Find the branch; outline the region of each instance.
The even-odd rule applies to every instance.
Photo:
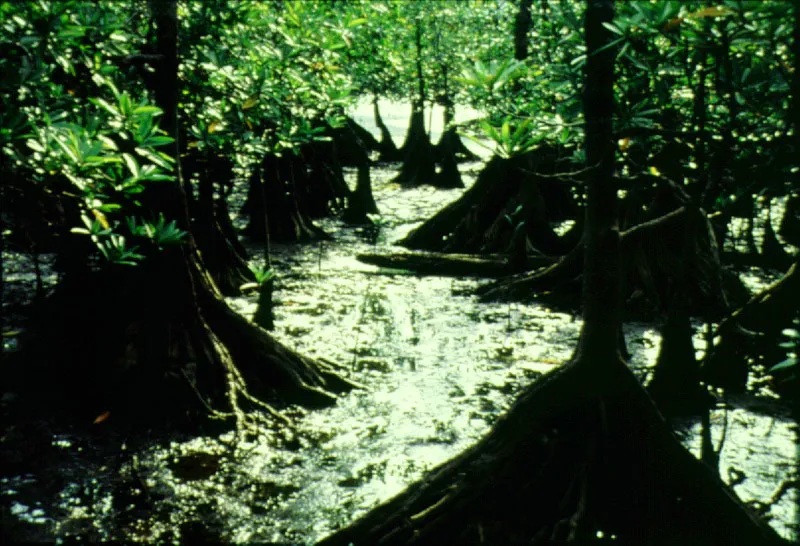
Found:
[[[575,183],[583,184],[584,180],[574,180],[574,179],[589,173],[598,168],[599,163],[576,171],[562,173],[548,174],[544,174],[534,171],[530,171],[523,168],[518,169],[524,173],[532,175],[539,178],[548,179],[553,179],[572,182]]]
[[[157,65],[163,61],[165,55],[159,54],[148,54],[140,53],[138,54],[132,54],[117,58],[122,65],[135,66],[140,66],[148,64],[151,65]]]
[[[702,134],[696,131],[680,131],[657,128],[639,127],[629,127],[620,130],[615,133],[614,138],[619,139],[642,136],[665,136],[677,138],[696,138]]]

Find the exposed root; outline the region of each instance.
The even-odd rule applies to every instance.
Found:
[[[460,198],[448,205],[398,243],[411,249],[461,253],[491,253],[504,252],[510,244],[514,231],[523,222],[524,232],[533,248],[540,254],[559,255],[566,253],[571,247],[553,231],[550,222],[560,221],[572,216],[575,206],[567,184],[545,179],[540,175],[554,172],[568,161],[560,157],[562,151],[555,147],[544,146],[532,153],[513,159],[491,158],[476,181]]]
[[[781,278],[764,289],[720,322],[712,337],[715,341],[703,365],[702,371],[704,379],[715,385],[739,392],[745,388],[748,375],[748,356],[766,353],[766,359],[773,358],[776,363],[781,356],[774,354],[776,348],[774,340],[778,338],[781,330],[788,327],[792,319],[797,315],[800,298],[800,260],[794,263]]]
[[[679,263],[686,268],[684,288],[690,296],[689,314],[717,318],[728,311],[727,297],[722,286],[722,271],[717,250],[716,240],[707,221],[700,211],[690,211],[682,207],[673,211],[625,230],[621,235],[621,248],[627,292],[625,296],[631,309],[641,309],[646,312],[662,311],[669,298],[667,292],[676,281],[671,272],[676,270]],[[583,270],[583,243],[581,242],[552,266],[506,278],[480,288],[478,293],[483,301],[519,301],[534,297],[537,292],[577,287]],[[684,245],[687,236],[695,247],[687,258]]]
[[[782,543],[774,531],[747,509],[726,486],[679,444],[640,386],[621,361],[593,373],[592,361],[579,361],[546,376],[530,387],[484,439],[461,455],[431,472],[428,477],[323,541],[320,545],[497,544],[541,544],[592,543],[668,545],[674,544],[765,545]]]
[[[327,234],[312,222],[307,204],[302,201],[312,183],[307,172],[305,163],[301,157],[288,154],[281,157],[267,156],[251,178],[247,199],[242,210],[249,215],[250,220],[244,232],[253,241],[305,242],[329,238]]]
[[[579,292],[579,286],[576,280],[580,274],[583,261],[583,245],[579,244],[569,253],[550,265],[534,270],[512,276],[478,288],[476,292],[482,301],[518,301],[530,298],[538,291],[556,290],[570,284],[575,290],[575,297]]]
[[[171,252],[158,263],[103,272],[63,282],[35,316],[26,345],[31,388],[60,395],[60,404],[75,409],[87,423],[107,410],[116,422],[135,422],[149,425],[183,425],[208,418],[233,419],[240,428],[259,422],[285,422],[272,404],[296,403],[317,408],[335,403],[337,394],[354,386],[327,365],[302,356],[280,345],[267,332],[230,310],[191,249]],[[59,404],[59,398],[48,394],[51,403]]]
[[[437,180],[433,147],[425,129],[424,120],[424,114],[422,108],[415,105],[411,117],[406,140],[400,151],[403,157],[403,161],[400,171],[394,180],[395,183],[409,185],[409,186],[425,184],[435,185]]]

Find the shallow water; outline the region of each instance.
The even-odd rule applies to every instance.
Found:
[[[296,442],[281,442],[269,431],[257,439],[240,440],[233,436],[176,439],[168,443],[143,441],[120,450],[124,437],[98,445],[92,438],[43,431],[58,464],[36,474],[2,478],[4,523],[13,521],[17,536],[44,539],[75,537],[153,542],[193,539],[202,527],[211,528],[222,541],[311,543],[391,497],[476,441],[510,405],[522,387],[569,359],[578,336],[581,318],[536,304],[481,304],[469,292],[481,281],[417,276],[361,264],[353,257],[359,252],[384,251],[424,219],[461,194],[461,190],[401,189],[389,181],[395,170],[383,168],[373,173],[374,193],[382,213],[380,229],[347,228],[334,219],[319,222],[336,239],[303,246],[274,246],[273,258],[277,276],[275,337],[302,353],[331,360],[347,368],[350,377],[366,387],[342,397],[335,407],[314,411],[288,409],[296,427]],[[766,502],[797,464],[797,427],[780,405],[768,400],[755,403],[752,398],[731,401],[732,409],[713,412],[715,443],[723,443],[721,470],[723,479],[746,477],[735,489],[745,499]],[[657,354],[661,336],[652,324],[627,324],[625,330],[634,370],[644,379]],[[797,490],[793,490],[772,508],[773,524],[784,536],[797,538]],[[688,424],[680,429],[686,446],[699,453],[699,425]],[[231,305],[247,316],[254,312],[255,296],[229,299]],[[469,185],[480,167],[480,163],[462,166]]]

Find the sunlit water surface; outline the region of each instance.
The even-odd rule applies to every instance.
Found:
[[[61,434],[52,436],[52,446],[63,454],[59,466],[41,474],[2,478],[6,521],[15,518],[21,535],[38,539],[75,537],[153,542],[191,539],[199,528],[211,528],[220,540],[235,542],[311,543],[386,500],[481,438],[524,386],[570,358],[580,327],[579,317],[534,304],[481,304],[470,293],[479,281],[417,276],[358,263],[356,253],[387,251],[393,242],[459,195],[462,190],[402,189],[389,181],[397,170],[383,167],[373,172],[374,193],[382,214],[380,231],[344,227],[335,219],[318,222],[335,240],[301,246],[273,246],[273,261],[279,275],[276,296],[276,337],[305,355],[321,357],[346,367],[349,376],[366,387],[342,397],[335,407],[313,411],[291,408],[298,442],[281,447],[269,432],[259,439],[239,440],[232,435],[157,442],[142,441],[121,451],[96,446],[90,438]],[[742,403],[727,412],[721,409],[712,414],[715,442],[720,443],[726,429],[720,465],[723,479],[745,479],[735,488],[744,500],[768,501],[782,481],[795,469],[797,458],[797,425],[769,400],[760,406]],[[631,324],[625,326],[632,366],[643,380],[657,354],[660,337],[653,325]],[[773,524],[785,537],[797,536],[797,490],[772,507]],[[408,111],[383,111],[388,125],[402,134]],[[699,454],[699,425],[690,425],[682,432],[685,445]],[[253,315],[254,297],[229,299],[230,305],[246,315]],[[467,185],[472,183],[481,163],[463,165]],[[355,118],[370,127],[371,112],[360,108]]]

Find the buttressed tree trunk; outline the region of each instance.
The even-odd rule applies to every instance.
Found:
[[[526,235],[532,246],[541,253],[555,255],[567,253],[573,245],[563,241],[553,231],[550,222],[564,220],[560,215],[574,209],[569,186],[539,177],[537,173],[548,175],[563,169],[571,170],[562,150],[556,146],[544,145],[532,152],[511,158],[493,157],[482,170],[474,184],[459,197],[410,233],[399,244],[414,249],[466,253],[502,252],[507,248],[510,236],[515,227],[506,219],[521,205]]]
[[[406,139],[400,150],[403,159],[403,163],[399,174],[395,177],[394,181],[401,184],[414,185],[425,184],[436,185],[437,181],[434,150],[424,124],[425,80],[422,65],[422,29],[420,20],[417,19],[415,29],[416,61],[416,73],[418,87],[417,96],[412,105],[412,112]]]
[[[381,116],[377,96],[373,96],[373,112],[375,123],[379,130],[381,135],[378,148],[380,161],[398,161],[402,159],[402,154],[395,144],[392,138],[389,130]]]
[[[219,191],[223,191],[222,185],[232,182],[232,164],[224,159],[207,152],[201,157],[193,157],[192,166],[198,182],[198,195],[194,203],[192,232],[209,273],[224,295],[232,296],[240,294],[240,286],[247,282],[252,282],[254,277],[248,266],[246,252],[240,243],[231,223],[226,203],[222,195],[218,200],[214,195],[214,184],[219,184]],[[182,161],[182,176],[189,176],[184,169],[188,163]]]
[[[403,157],[403,163],[399,174],[395,177],[394,181],[401,184],[413,185],[426,184],[434,184],[436,180],[436,172],[433,146],[430,141],[429,135],[425,129],[423,103],[415,101],[413,105],[407,136],[400,152]]]
[[[308,182],[304,159],[294,154],[286,153],[279,157],[270,153],[264,157],[260,170],[252,175],[245,207],[250,220],[244,231],[245,235],[254,241],[264,242],[266,232],[272,241],[289,242],[304,242],[328,238],[327,234],[313,222],[306,210],[303,210],[300,194]]]
[[[227,410],[241,417],[239,401],[259,402],[248,390],[248,383],[257,384],[259,396],[278,395],[282,389],[292,398],[313,404],[330,403],[333,399],[325,387],[340,391],[347,388],[346,383],[321,364],[304,358],[281,346],[263,330],[249,323],[228,308],[200,259],[191,236],[180,250],[180,263],[174,264],[179,276],[174,287],[167,288],[186,295],[186,300],[167,314],[170,341],[165,348],[170,355],[175,349],[169,345],[181,345],[174,339],[186,338],[187,353],[195,356],[189,364],[182,363],[181,373],[204,404],[210,407],[200,387],[206,387],[212,400],[219,401],[219,393],[224,390]],[[175,154],[180,150],[180,136],[177,129],[178,69],[177,43],[179,27],[176,0],[151,0],[151,7],[158,34],[158,47],[165,60],[159,68],[159,92],[156,97],[165,114],[164,118],[175,140]],[[189,232],[185,198],[182,194],[181,174],[177,171],[178,183],[167,187],[175,196],[167,201],[173,205],[163,212],[179,219],[179,223]],[[205,375],[214,375],[217,381],[202,385],[196,379]],[[203,367],[217,367],[216,372],[204,372]],[[194,323],[196,330],[185,328],[187,323]],[[197,345],[205,345],[206,351],[197,351]]]
[[[176,183],[154,185],[144,194],[143,203],[153,212],[175,220],[180,228],[189,233],[185,241],[151,257],[135,267],[111,266],[76,276],[61,284],[42,317],[40,350],[50,354],[42,361],[56,364],[48,371],[58,389],[64,389],[87,419],[108,412],[114,421],[143,422],[148,424],[183,423],[198,417],[232,417],[241,426],[273,412],[263,401],[289,401],[314,406],[332,404],[336,398],[334,394],[352,387],[325,365],[285,349],[267,333],[230,309],[207,271],[193,239],[178,168]],[[158,47],[165,60],[159,67],[157,101],[164,112],[163,125],[175,139],[173,155],[179,150],[177,123],[177,49],[178,21],[176,0],[153,0],[150,4],[158,34]]]
[[[378,214],[379,211],[372,192],[369,158],[364,150],[360,148],[361,152],[357,167],[357,177],[356,188],[353,190],[348,198],[348,203],[343,215],[343,219],[346,223],[353,224],[366,224],[371,223],[368,214]]]

